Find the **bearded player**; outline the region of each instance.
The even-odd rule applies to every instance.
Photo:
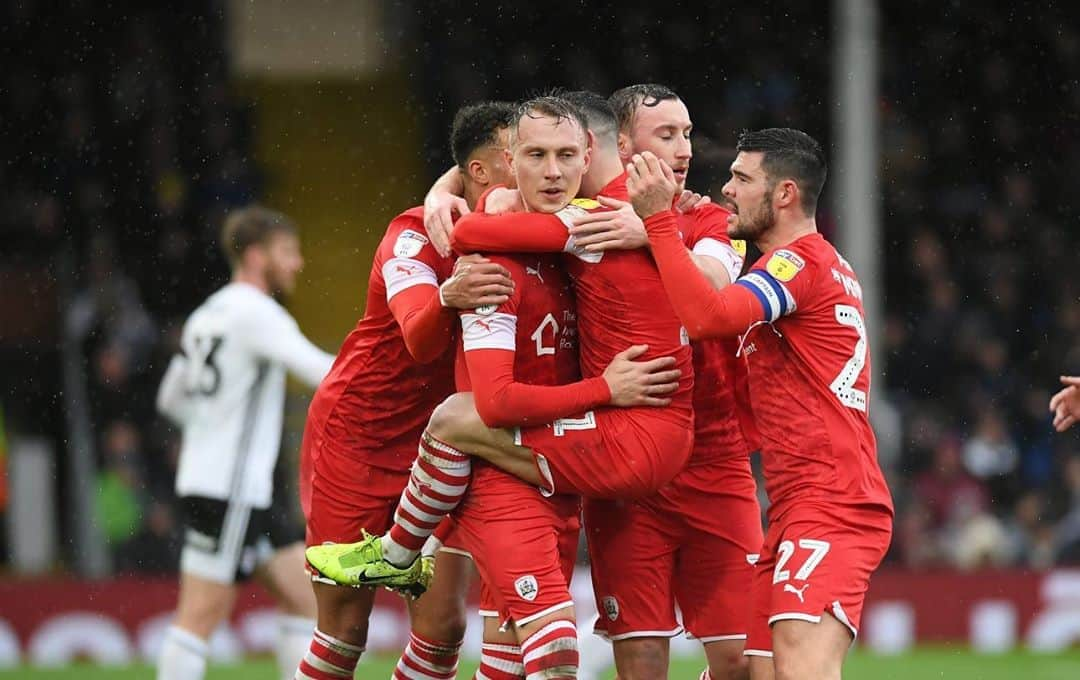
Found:
[[[760,434],[766,489],[771,500],[768,529],[754,576],[753,611],[746,647],[753,679],[841,678],[843,660],[857,632],[870,575],[880,563],[891,539],[893,505],[876,457],[876,441],[868,420],[869,356],[860,284],[850,266],[818,232],[814,214],[826,173],[825,156],[818,142],[796,129],[769,129],[742,134],[724,194],[734,207],[728,234],[754,242],[764,254],[747,274],[718,293],[686,257],[671,204],[677,182],[669,166],[649,152],[634,156],[628,168],[628,184],[634,208],[645,220],[653,253],[671,301],[693,338],[738,337],[748,365],[751,404]]]
[[[334,365],[313,398],[305,431],[301,463],[301,497],[308,523],[307,545],[355,540],[364,530],[382,532],[388,527],[416,450],[416,443],[433,408],[453,390],[453,350],[458,310],[505,302],[513,287],[505,269],[479,258],[457,262],[437,255],[422,232],[423,209],[414,208],[393,219],[375,255],[364,317],[346,339]],[[419,659],[428,665],[427,677],[454,677],[464,627],[465,595],[473,567],[466,557],[439,551],[440,577],[425,600],[410,603],[413,632],[394,677],[419,677],[404,659]],[[313,574],[319,625],[296,678],[323,680],[351,678],[365,643],[374,590],[343,588]],[[489,183],[509,181],[503,154],[512,105],[487,103],[465,108],[456,116],[450,140],[470,197],[475,200]]]

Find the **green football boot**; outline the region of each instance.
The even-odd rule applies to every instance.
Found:
[[[352,586],[383,586],[416,598],[427,589],[433,574],[433,562],[419,557],[406,567],[399,567],[383,559],[380,536],[373,536],[364,531],[361,542],[349,544],[337,544],[331,543],[309,547],[306,551],[306,557],[309,564],[323,576],[341,585]]]

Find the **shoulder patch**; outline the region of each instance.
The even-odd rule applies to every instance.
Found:
[[[576,198],[571,201],[572,205],[588,210],[594,210],[603,206],[596,200],[589,198]]]
[[[408,229],[399,234],[394,246],[393,252],[395,256],[408,258],[415,257],[429,241],[425,235],[410,229]]]
[[[779,281],[784,282],[790,282],[805,266],[805,259],[790,250],[782,249],[776,251],[770,258],[766,265],[766,270]]]
[[[731,246],[739,256],[745,258],[747,249],[746,241],[741,239],[732,239],[731,242]]]

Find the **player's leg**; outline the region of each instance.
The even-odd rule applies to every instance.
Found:
[[[501,627],[497,613],[492,611],[489,615],[483,615],[483,632],[480,663],[473,680],[525,680],[526,676],[521,649],[514,631]]]
[[[825,614],[818,623],[793,619],[777,621],[772,627],[772,634],[774,654],[774,671],[776,680],[793,680],[807,678],[818,680],[841,680],[843,662],[853,640],[850,629],[831,615]]]
[[[573,607],[569,607],[538,618],[522,625],[514,625],[521,649],[526,678],[541,680],[571,680],[577,677],[579,658],[577,632]]]
[[[749,661],[748,668],[750,680],[774,680],[775,676],[773,664],[773,659],[771,655],[747,655],[744,653],[747,657]]]
[[[679,547],[678,519],[651,499],[628,501],[586,500],[584,517],[593,577],[593,584],[599,616],[595,631],[611,640],[617,673],[621,680],[662,679],[668,675],[670,638],[683,631],[676,618],[673,586],[676,553]]]
[[[435,553],[435,575],[430,586],[422,598],[409,602],[411,625],[410,640],[398,663],[393,676],[394,680],[427,680],[433,678],[456,678],[459,655],[466,628],[466,601],[474,570],[471,558],[459,552],[439,549]]]
[[[159,659],[157,676],[159,680],[201,680],[205,672],[209,637],[231,613],[235,598],[235,580],[247,536],[251,507],[206,498],[185,497],[180,500],[183,508],[186,539],[181,555],[179,595],[176,616],[166,633]]]
[[[279,611],[279,625],[278,636],[275,646],[275,655],[282,679],[292,678],[301,661],[308,650],[316,624],[317,608],[309,576],[304,569],[304,542],[295,541],[274,551],[272,555],[255,570],[255,577],[277,603]]]

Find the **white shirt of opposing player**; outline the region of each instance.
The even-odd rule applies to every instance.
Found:
[[[317,386],[329,370],[334,358],[313,345],[300,331],[296,322],[283,307],[259,289],[246,283],[230,283],[209,297],[186,321],[181,338],[182,356],[174,357],[158,392],[158,409],[182,426],[182,446],[176,481],[177,495],[194,495],[249,504],[257,508],[268,508],[272,500],[273,472],[281,445],[286,368],[310,386]]]

